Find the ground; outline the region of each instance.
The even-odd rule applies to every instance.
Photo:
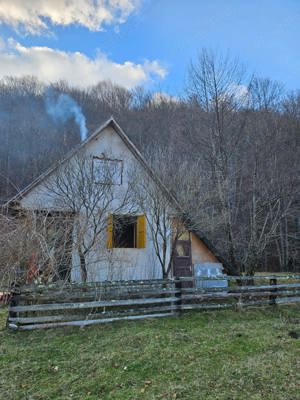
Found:
[[[274,310],[270,308],[236,311],[196,312],[185,316],[135,322],[124,322],[86,328],[82,330],[78,328],[28,332],[12,332],[5,329],[6,310],[0,311],[0,398],[8,400],[29,399],[81,399],[184,399],[188,400],[215,399],[219,400],[248,399],[276,400],[283,399],[295,400],[300,399],[300,338],[300,306],[290,306]]]

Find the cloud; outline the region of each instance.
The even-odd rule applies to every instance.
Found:
[[[141,0],[0,0],[0,23],[4,23],[10,26],[16,30],[35,35],[49,31],[51,24],[65,26],[73,24],[83,26],[92,31],[98,31],[103,29],[103,25],[120,24],[125,22],[130,15],[138,9]]]
[[[153,79],[161,79],[165,77],[167,72],[165,68],[157,60],[151,61],[146,60],[144,63],[140,64],[129,61],[122,63],[117,63],[109,59],[105,54],[98,52],[95,58],[89,58],[85,54],[78,52],[67,52],[47,47],[26,47],[10,38],[7,42],[2,41],[0,48],[0,78],[7,76],[15,76],[20,77],[26,75],[32,75],[37,77],[44,82],[54,82],[60,80],[65,80],[72,85],[83,87],[93,85],[102,80],[108,80],[130,89]]]
[[[243,105],[246,106],[249,100],[249,90],[247,86],[242,84],[232,83],[228,86],[227,93],[231,98],[232,100],[239,104],[243,106]]]
[[[172,96],[167,93],[163,92],[154,92],[152,96],[152,103],[155,105],[159,105],[165,103],[177,103],[179,102],[179,98],[176,96]]]
[[[237,98],[243,98],[248,95],[248,88],[246,85],[234,83],[232,83],[229,85],[228,92],[230,95],[234,95]]]

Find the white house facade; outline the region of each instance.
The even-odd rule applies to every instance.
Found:
[[[110,177],[110,187],[112,191],[112,202],[106,204],[105,214],[104,218],[106,227],[99,232],[93,245],[86,255],[87,281],[155,279],[163,277],[161,264],[158,259],[157,252],[149,226],[150,220],[145,209],[141,209],[130,201],[130,185],[134,185],[131,179],[132,171],[139,171],[140,179],[153,177],[153,173],[148,166],[140,153],[114,120],[110,119],[75,149],[63,160],[45,173],[20,193],[8,202],[8,206],[26,210],[52,210],[58,213],[68,211],[68,207],[61,202],[55,190],[51,190],[58,174],[62,171],[67,163],[71,164],[73,159],[79,156],[91,160],[93,166],[95,185],[107,185],[103,171],[107,169],[114,172]],[[196,265],[201,265],[209,271],[222,270],[222,263],[215,253],[196,232],[186,232],[178,242],[174,263],[177,267],[177,274],[173,267],[170,275],[193,275]],[[72,237],[73,243],[70,270],[70,280],[78,282],[82,280],[80,257],[76,243],[77,230],[73,229]],[[87,230],[84,234],[84,238],[87,242],[92,236],[91,230]],[[159,190],[163,190],[160,182],[153,180]],[[169,250],[170,255],[172,244],[170,239]]]

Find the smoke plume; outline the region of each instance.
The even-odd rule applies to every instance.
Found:
[[[76,102],[73,98],[66,94],[59,94],[57,97],[52,90],[48,90],[45,95],[45,104],[47,113],[56,121],[65,122],[73,117],[80,130],[81,139],[82,141],[86,139],[87,135],[86,120],[81,108]]]

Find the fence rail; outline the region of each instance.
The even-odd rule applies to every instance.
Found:
[[[57,284],[26,286],[13,290],[10,297],[9,313],[7,323],[10,329],[30,330],[41,328],[51,328],[63,326],[82,326],[124,320],[134,320],[148,318],[174,316],[188,310],[202,310],[245,307],[250,306],[273,305],[300,303],[300,275],[272,276],[230,277],[214,278],[208,277],[200,278],[183,278],[131,281],[121,281],[79,284],[66,284],[62,286]]]

